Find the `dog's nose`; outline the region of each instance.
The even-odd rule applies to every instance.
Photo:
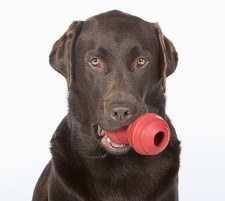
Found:
[[[111,104],[111,107],[109,109],[109,113],[111,118],[116,121],[121,123],[124,122],[130,118],[131,118],[134,113],[134,109],[130,106],[120,106],[116,105],[112,106]]]

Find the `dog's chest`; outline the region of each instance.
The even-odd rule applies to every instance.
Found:
[[[153,190],[153,186],[152,185],[149,181],[149,177],[142,178],[144,177],[127,177],[129,178],[118,180],[118,181],[114,183],[113,181],[101,181],[97,182],[96,191],[96,197],[98,197],[100,201],[143,201],[147,200],[149,201]]]

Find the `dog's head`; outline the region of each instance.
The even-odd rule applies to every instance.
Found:
[[[92,17],[83,22],[79,21],[73,22],[65,33],[54,45],[50,57],[50,63],[52,67],[66,78],[68,87],[70,92],[69,103],[69,107],[75,115],[83,116],[90,125],[94,125],[94,130],[101,141],[101,145],[107,149],[110,153],[123,153],[128,150],[128,146],[112,147],[108,146],[107,142],[103,140],[104,136],[104,130],[114,130],[128,125],[143,113],[154,112],[164,116],[164,97],[166,77],[175,71],[177,64],[177,53],[172,43],[163,35],[159,26],[157,23],[150,23],[136,17],[117,11],[112,11]]]

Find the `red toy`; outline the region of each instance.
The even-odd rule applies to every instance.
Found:
[[[128,144],[133,147],[134,150],[140,154],[145,155],[155,155],[163,151],[167,146],[169,142],[170,136],[170,130],[168,125],[164,119],[163,119],[159,116],[153,113],[149,113],[143,115],[138,118],[131,124],[130,124],[128,128],[123,129],[119,129],[111,132],[109,131],[106,132],[107,136],[115,142],[115,143]]]

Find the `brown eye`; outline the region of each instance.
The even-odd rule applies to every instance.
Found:
[[[144,58],[139,58],[137,62],[137,65],[138,67],[143,66],[147,63],[147,60]]]
[[[95,67],[101,67],[101,63],[99,59],[98,58],[94,58],[90,60],[91,65]]]

